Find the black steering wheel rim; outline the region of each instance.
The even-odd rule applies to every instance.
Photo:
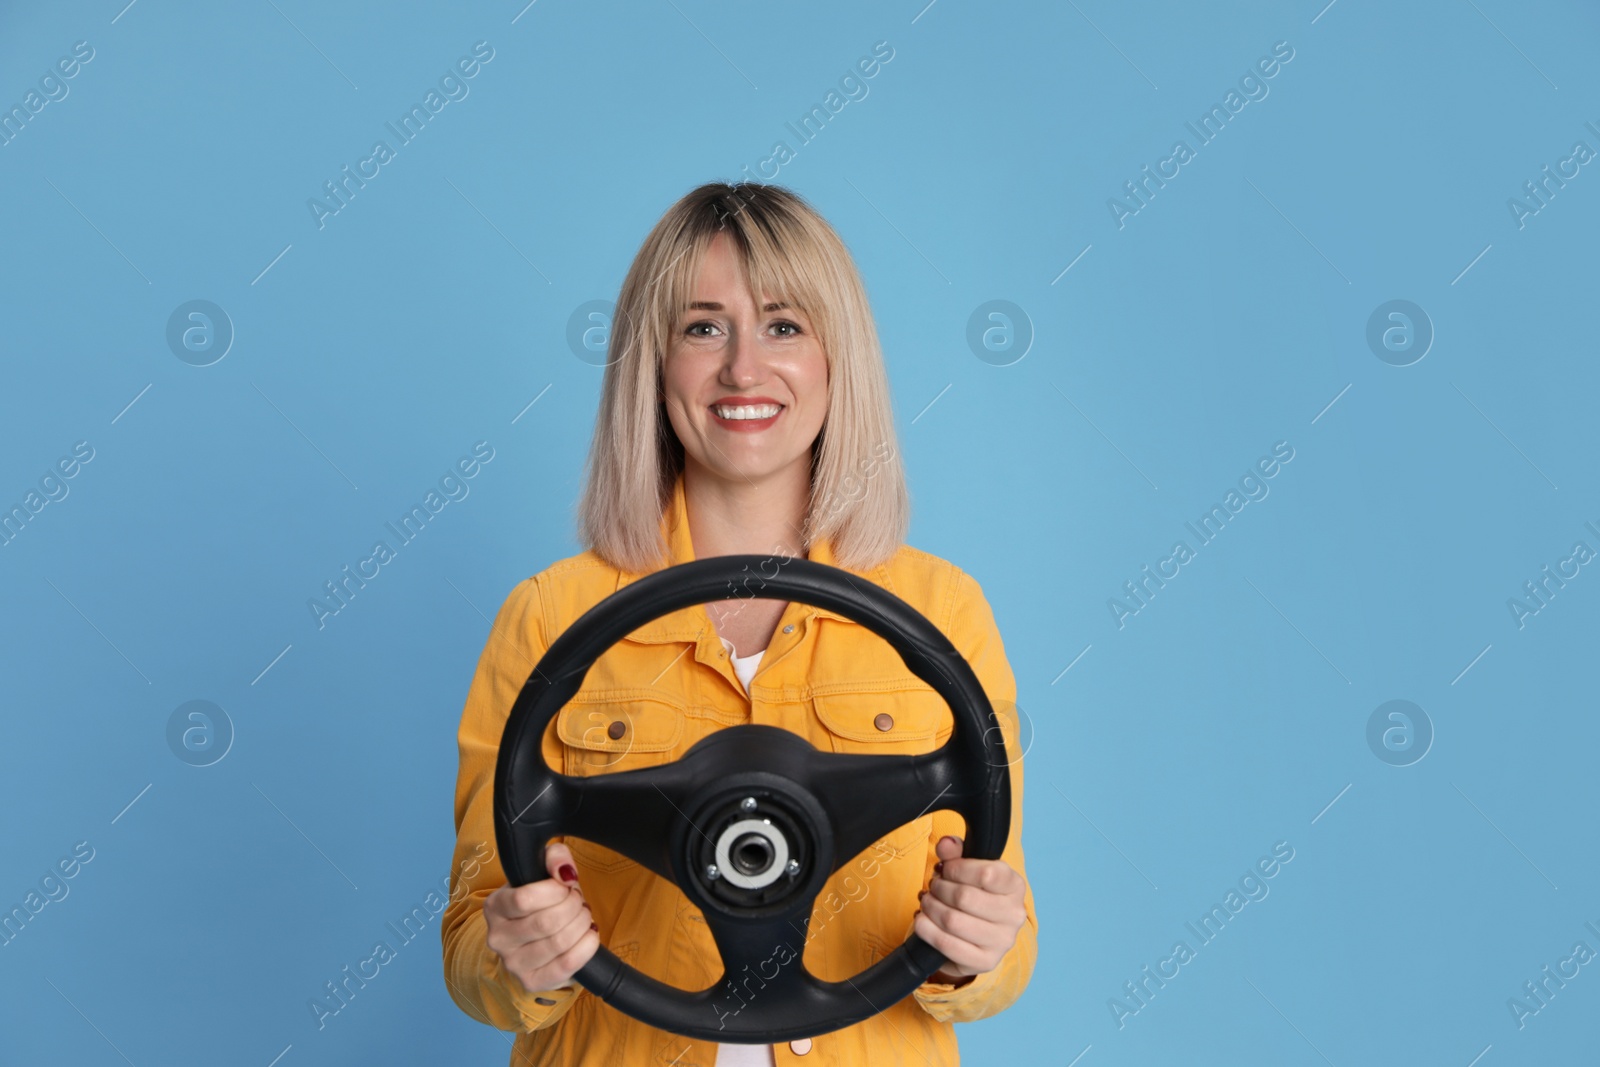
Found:
[[[759,570],[768,557],[730,554],[668,567],[629,583],[588,610],[553,641],[522,687],[505,724],[496,763],[494,814],[498,850],[509,885],[545,879],[543,851],[550,838],[567,833],[609,846],[674,882],[703,912],[716,938],[725,974],[704,991],[685,991],[644,975],[602,945],[574,978],[615,1008],[654,1027],[690,1037],[726,1042],[769,1043],[823,1034],[865,1019],[906,997],[942,965],[944,957],[915,934],[877,963],[844,982],[822,982],[805,969],[793,919],[807,921],[825,881],[882,834],[933,810],[955,809],[966,821],[963,856],[998,859],[1010,830],[1009,762],[997,716],[972,668],[941,631],[911,605],[874,583],[859,581],[843,569],[803,559],[786,559],[773,578]],[[882,756],[821,753],[797,734],[754,723],[716,730],[670,764],[592,776],[567,776],[544,762],[541,742],[550,723],[579,690],[591,665],[615,643],[661,615],[732,596],[795,601],[836,611],[880,635],[951,708],[955,725],[945,745],[928,754]],[[699,862],[720,816],[723,843],[743,826],[739,813],[765,817],[773,846],[792,847],[787,877],[735,892]],[[782,953],[760,960],[759,988],[772,993],[736,1002],[720,988],[771,939],[788,937],[790,954],[769,978],[763,969]],[[889,784],[868,798],[861,782]]]

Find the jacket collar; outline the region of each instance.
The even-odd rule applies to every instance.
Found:
[[[680,640],[693,641],[712,629],[704,605],[696,604],[670,613],[654,620],[628,635],[630,640],[648,643],[660,643]],[[688,519],[683,472],[677,474],[671,499],[661,515],[661,530],[668,547],[667,567],[692,562],[695,558]],[[885,588],[891,588],[887,567],[881,563],[866,571],[844,566],[835,558],[830,541],[826,538],[816,538],[809,547],[806,559],[840,569]],[[853,625],[860,625],[843,615],[817,605],[797,604],[804,616],[826,618]],[[621,588],[650,572],[619,571],[616,589]]]

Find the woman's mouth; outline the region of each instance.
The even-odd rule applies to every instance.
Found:
[[[709,409],[716,424],[733,432],[758,432],[772,426],[783,410],[783,405],[775,403],[753,403],[749,404],[713,404]]]

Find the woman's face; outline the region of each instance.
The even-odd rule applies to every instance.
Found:
[[[795,467],[809,479],[810,450],[824,423],[828,397],[827,358],[807,316],[797,308],[779,306],[765,298],[759,307],[738,274],[736,255],[727,236],[719,234],[708,248],[699,270],[689,307],[680,310],[663,366],[663,387],[669,420],[686,451],[686,462],[697,463],[719,477],[746,485]]]

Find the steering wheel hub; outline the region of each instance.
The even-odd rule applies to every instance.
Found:
[[[728,881],[743,889],[761,889],[774,883],[788,859],[788,846],[786,838],[774,829],[770,819],[759,821],[751,819],[735,823],[721,834],[716,843],[717,858],[721,861]]]
[[[829,839],[825,814],[818,802],[791,787],[781,791],[769,785],[758,788],[747,782],[721,786],[694,808],[683,844],[688,853],[683,865],[697,891],[688,893],[697,905],[733,913],[766,908],[807,889],[819,850],[819,841]]]

